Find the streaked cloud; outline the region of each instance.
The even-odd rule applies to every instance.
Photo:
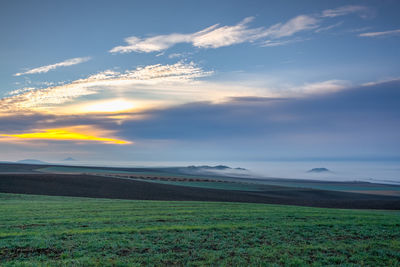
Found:
[[[285,81],[272,77],[275,81],[261,73],[257,75],[226,76],[215,79],[203,79],[213,74],[213,71],[204,70],[193,62],[187,63],[180,61],[174,64],[168,65],[158,64],[138,67],[134,69],[123,71],[107,70],[90,75],[86,78],[55,86],[38,89],[30,88],[14,91],[12,96],[0,99],[0,116],[7,116],[14,113],[23,114],[39,113],[44,114],[53,114],[58,116],[92,114],[103,114],[108,117],[122,122],[129,112],[129,117],[141,117],[143,112],[153,109],[161,109],[196,101],[209,101],[215,103],[223,102],[233,97],[301,97],[311,94],[321,94],[344,89],[350,86],[348,82],[340,80],[331,80],[311,82],[303,84],[289,84]]]
[[[259,36],[262,37],[266,37],[279,38],[291,36],[298,32],[317,28],[318,26],[318,20],[315,18],[311,16],[305,15],[301,15],[294,18],[283,24],[281,23],[276,24],[272,26],[265,31]]]
[[[184,54],[182,53],[171,53],[173,54],[169,54],[168,57],[169,58],[171,59],[176,58],[180,58],[184,56]],[[158,56],[157,54],[156,56]]]
[[[241,43],[256,40],[260,38],[263,30],[262,28],[249,28],[248,25],[253,19],[253,17],[248,17],[243,20],[236,25],[232,26],[219,26],[219,24],[214,25],[208,28],[194,34],[190,41],[193,46],[201,48],[217,48]]]
[[[17,89],[7,93],[7,95],[16,95],[27,92],[37,89],[34,87],[25,87],[23,88]]]
[[[39,89],[35,89],[31,88],[14,91],[12,96],[0,99],[0,114],[6,114],[12,112],[50,112],[54,112],[54,108],[60,108],[60,105],[71,102],[79,98],[105,92],[111,95],[116,95],[119,88],[125,88],[129,91],[136,87],[151,86],[159,85],[163,87],[172,87],[173,85],[193,83],[198,78],[210,75],[212,71],[205,71],[192,62],[189,63],[179,62],[171,65],[164,65],[158,64],[141,67],[123,72],[119,72],[108,70],[91,75],[87,78],[56,86]]]
[[[0,114],[6,114],[12,112],[21,112],[44,111],[50,108],[73,100],[79,97],[95,94],[96,90],[94,88],[90,88],[86,82],[75,81],[69,84],[58,86],[32,90],[1,99],[0,100]]]
[[[368,17],[371,11],[369,7],[358,5],[346,5],[348,6],[343,6],[338,8],[325,10],[322,12],[321,17],[325,17],[332,18],[347,15],[353,13],[358,13],[362,18]]]
[[[357,36],[364,37],[384,37],[396,35],[400,35],[400,29],[396,29],[396,30],[383,31],[379,32],[372,32],[362,33]]]
[[[175,33],[167,35],[160,35],[147,38],[140,38],[135,36],[129,37],[125,39],[126,45],[115,47],[109,51],[112,53],[149,52],[159,52],[167,49],[179,43],[191,43],[194,47],[205,48],[216,48],[228,46],[245,42],[253,42],[265,38],[279,38],[291,36],[298,32],[316,28],[317,26],[317,19],[313,17],[305,15],[300,15],[284,23],[278,23],[268,28],[261,27],[255,28],[251,28],[247,25],[255,18],[249,16],[237,24],[232,26],[222,26],[216,24],[200,31],[190,34],[183,34]]]
[[[238,24],[233,26],[220,26],[216,24],[198,32],[189,34],[184,34],[176,33],[165,35],[160,35],[147,38],[141,38],[134,36],[126,38],[125,41],[127,45],[115,47],[109,51],[112,53],[149,52],[156,52],[165,50],[179,43],[190,43],[196,47],[211,48],[215,48],[243,42],[255,35],[259,33],[260,29],[248,29],[247,24],[254,18],[248,17]]]
[[[321,27],[315,30],[316,34],[317,33],[330,30],[334,28],[338,27],[343,24],[343,21],[341,21],[339,22],[325,27]]]
[[[373,86],[385,84],[394,83],[399,83],[400,79],[400,77],[394,77],[390,78],[387,78],[376,81],[367,82],[362,84],[362,86]]]
[[[279,41],[279,39],[292,36],[297,33],[314,29],[316,33],[339,26],[342,22],[337,23],[329,26],[321,27],[320,24],[323,20],[355,13],[359,14],[363,18],[367,17],[371,12],[369,7],[357,5],[349,5],[333,9],[328,9],[323,11],[319,14],[307,15],[303,14],[295,17],[285,22],[277,23],[269,27],[260,27],[252,28],[248,25],[254,20],[254,17],[247,17],[237,24],[229,26],[223,26],[216,24],[194,33],[175,33],[142,38],[136,36],[132,36],[125,39],[126,44],[112,48],[109,52],[114,53],[121,53],[142,52],[146,53],[163,51],[179,43],[187,43],[199,48],[219,48],[247,42],[261,41],[261,44],[270,44],[265,46],[275,46],[290,43],[286,40]]]
[[[63,67],[75,65],[89,61],[92,58],[88,57],[77,57],[79,58],[74,58],[70,59],[57,63],[49,65],[39,67],[28,70],[24,72],[14,74],[14,76],[19,76],[23,75],[32,74],[46,73],[51,70],[61,67]]]
[[[352,84],[348,81],[342,80],[328,80],[326,81],[310,83],[306,83],[303,85],[298,87],[294,87],[293,91],[297,91],[302,93],[303,94],[323,94],[330,93],[342,90],[347,88],[351,88]]]
[[[372,27],[370,26],[365,26],[367,27],[356,28],[347,30],[347,32],[354,33],[366,31],[372,29]]]
[[[92,141],[111,144],[132,144],[132,142],[108,137],[103,137],[95,135],[97,131],[93,134],[87,133],[88,131],[93,132],[93,127],[81,126],[77,126],[68,128],[44,129],[36,132],[25,133],[11,134],[0,134],[0,137],[6,137],[6,139],[0,139],[0,141],[9,141],[21,139],[26,140],[47,140],[70,141],[77,141],[81,142],[83,141],[88,142],[86,141],[92,142]]]
[[[161,51],[166,49],[178,43],[190,42],[191,36],[183,34],[172,34],[168,35],[161,35],[144,39],[139,38],[134,36],[126,38],[125,41],[128,44],[124,46],[118,46],[113,48],[108,52],[115,53],[119,53],[142,52],[152,52]]]
[[[301,42],[308,40],[310,39],[296,38],[295,39],[281,40],[268,40],[261,44],[262,47],[271,47],[282,46],[294,43]]]

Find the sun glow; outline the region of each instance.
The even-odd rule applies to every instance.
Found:
[[[131,110],[131,109],[135,108],[135,104],[133,102],[125,100],[119,99],[114,99],[116,100],[104,101],[95,103],[82,107],[82,112],[86,112],[91,113],[95,112],[96,113],[113,113]]]
[[[123,118],[121,117],[128,118],[137,117],[139,113],[153,108],[158,107],[158,108],[167,106],[164,101],[156,100],[150,100],[136,99],[134,100],[117,98],[119,99],[107,99],[95,101],[91,100],[70,105],[64,105],[53,109],[53,113],[61,115],[71,115],[98,114],[105,115],[109,118],[114,118],[119,120]]]
[[[72,141],[94,141],[112,144],[130,144],[133,142],[111,138],[101,137],[89,134],[83,133],[74,132],[67,128],[59,128],[55,129],[45,129],[39,132],[32,133],[14,134],[1,134],[0,136],[7,137],[22,139],[38,139],[51,140]]]

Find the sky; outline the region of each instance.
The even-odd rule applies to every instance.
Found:
[[[37,1],[0,1],[0,161],[17,160],[31,158],[52,162],[71,157],[80,161],[101,162],[154,162],[179,161],[204,162],[291,160],[400,160],[400,2],[395,0],[357,1],[331,1],[325,0],[303,1]]]

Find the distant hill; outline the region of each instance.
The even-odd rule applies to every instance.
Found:
[[[77,160],[71,157],[68,157],[63,160],[64,161],[75,161]]]
[[[201,166],[190,165],[192,166],[174,168],[174,171],[182,174],[197,175],[202,175],[211,176],[215,175],[224,176],[240,177],[249,176],[250,172],[246,169],[242,168],[232,168],[228,166],[222,165],[211,166],[207,165],[199,165]]]
[[[247,169],[241,168],[232,168],[228,166],[222,165],[212,166],[204,165],[200,166],[196,166],[192,165],[187,167],[188,169],[197,170],[241,170],[245,171]]]
[[[330,170],[326,168],[314,168],[306,172],[311,173],[319,173],[330,172]]]
[[[47,164],[49,163],[40,160],[32,159],[23,159],[25,160],[20,160],[15,163],[28,164]]]

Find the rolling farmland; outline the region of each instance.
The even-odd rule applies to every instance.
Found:
[[[273,265],[336,265],[345,264],[379,266],[400,265],[400,213],[396,211],[346,210],[260,204],[175,201],[142,201],[99,199],[8,194],[0,194],[0,266],[135,266],[146,265],[150,266],[169,265],[183,266],[238,265],[268,266]]]

